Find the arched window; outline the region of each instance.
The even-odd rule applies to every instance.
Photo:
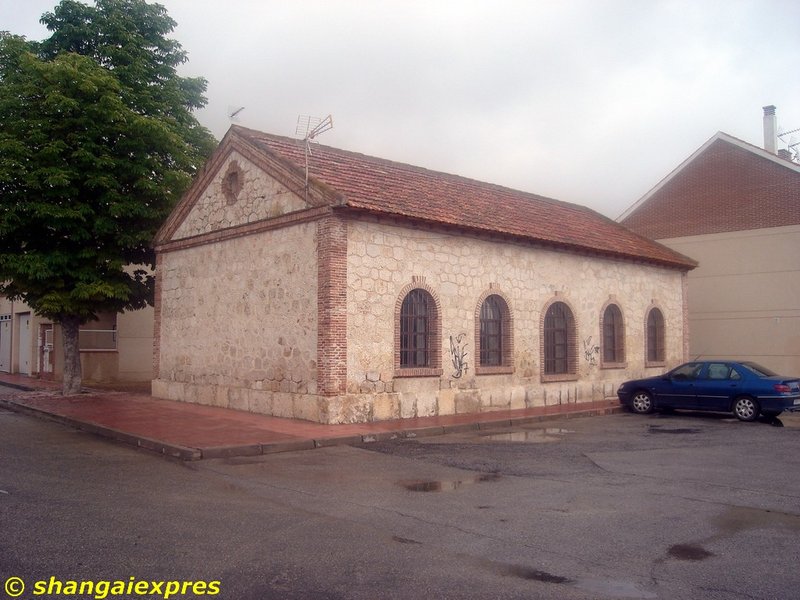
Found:
[[[424,368],[433,366],[433,348],[434,344],[433,329],[436,307],[433,299],[429,293],[422,289],[417,288],[410,291],[403,300],[400,313],[400,368]]]
[[[648,363],[663,363],[665,360],[665,324],[662,312],[658,308],[652,307],[648,313],[646,324],[646,355]]]
[[[544,375],[559,375],[575,373],[576,366],[575,353],[575,344],[576,336],[574,319],[571,309],[563,302],[555,302],[548,307],[544,318],[543,331]]]
[[[602,318],[602,360],[603,364],[616,364],[625,362],[625,350],[624,327],[622,313],[619,307],[615,304],[609,304],[604,310]]]
[[[480,366],[505,366],[510,358],[508,354],[508,339],[509,335],[508,310],[506,303],[499,295],[493,294],[484,299],[480,311],[480,336],[479,340],[480,356]]]

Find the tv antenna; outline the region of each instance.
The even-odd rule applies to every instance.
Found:
[[[232,106],[228,106],[228,117],[231,122],[238,122],[238,115],[246,108],[243,106],[236,108]]]
[[[296,135],[303,135],[305,162],[305,185],[306,201],[308,196],[309,164],[309,156],[312,155],[310,143],[317,137],[323,133],[333,128],[333,124],[332,115],[329,115],[323,119],[304,115],[300,115],[297,120]]]
[[[800,149],[797,147],[800,146],[800,142],[796,141],[798,139],[793,134],[800,132],[800,128],[796,128],[788,131],[780,131],[777,136],[782,142],[786,144],[789,155],[791,161],[797,163],[800,156]],[[788,140],[784,137],[790,136]]]

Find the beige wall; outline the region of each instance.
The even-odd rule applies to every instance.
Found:
[[[478,240],[470,237],[368,222],[349,223],[348,298],[348,395],[328,401],[327,417],[334,422],[396,418],[596,400],[613,395],[617,385],[626,379],[663,372],[663,368],[644,368],[644,323],[646,310],[654,300],[665,315],[667,327],[667,365],[676,365],[684,359],[682,275],[677,271],[542,250],[519,245]],[[394,349],[395,307],[400,293],[416,276],[439,295],[442,308],[442,377],[394,378]],[[475,375],[475,312],[480,297],[492,285],[508,300],[514,321],[514,373],[510,375]],[[540,357],[540,322],[543,306],[557,295],[574,309],[578,328],[579,376],[576,381],[542,384]],[[584,341],[589,348],[600,343],[600,311],[611,298],[622,308],[626,327],[627,369],[602,369],[583,354]],[[454,379],[450,356],[450,337],[464,334],[470,369],[463,378]]]
[[[755,361],[781,374],[800,375],[800,225],[755,230],[665,239],[660,242],[699,261],[700,266],[689,274],[690,357],[711,357]]]
[[[153,377],[153,308],[149,306],[139,310],[122,312],[117,315],[117,335],[118,365],[117,379],[121,381],[150,381]]]

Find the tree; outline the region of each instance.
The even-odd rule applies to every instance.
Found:
[[[162,7],[139,0],[97,0],[95,8],[66,0],[41,19],[54,34],[42,43],[30,43],[19,37],[0,32],[0,283],[0,293],[26,302],[36,313],[62,324],[64,343],[64,395],[79,392],[81,383],[78,337],[79,326],[102,312],[141,308],[152,303],[154,256],[150,240],[215,144],[213,137],[196,120],[190,111],[204,105],[205,80],[178,77],[176,67],[187,58],[177,42],[165,38],[175,25]]]

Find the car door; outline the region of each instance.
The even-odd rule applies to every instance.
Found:
[[[738,394],[742,379],[738,372],[729,363],[717,362],[709,362],[701,372],[695,383],[696,399],[696,410],[725,411],[730,410],[732,400]]]
[[[696,396],[695,386],[696,378],[703,368],[703,363],[688,363],[675,369],[666,375],[665,380],[657,392],[657,403],[658,407],[681,408],[690,409],[694,407],[696,403],[695,395]]]

